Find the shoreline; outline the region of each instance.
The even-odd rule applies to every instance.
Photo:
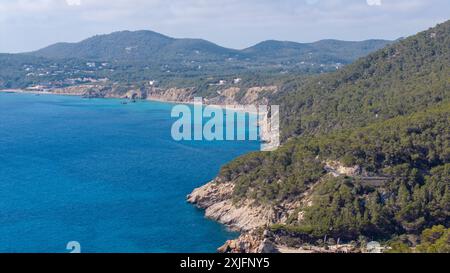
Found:
[[[203,210],[203,214],[208,218],[225,227],[228,231],[237,233],[237,237],[231,240],[237,240],[247,232],[250,231],[245,229],[246,224],[240,223],[236,225],[231,224],[224,221],[220,219],[212,217],[208,217],[204,207],[202,208],[193,203],[188,201],[193,206]],[[83,97],[83,94],[75,93],[57,93],[46,91],[28,91],[21,89],[0,89],[0,93],[30,94],[35,95],[48,95],[80,97]],[[243,105],[231,106],[233,105],[210,105],[206,103],[201,103],[204,107],[208,106],[221,109],[222,111],[225,110],[224,115],[230,112],[235,113],[243,113],[251,115],[258,115],[258,111],[245,111],[245,106]],[[175,105],[180,104],[194,106],[199,104],[194,102],[180,101],[173,101],[155,98],[149,98],[145,99],[138,99],[135,101],[139,101],[146,102],[144,101],[162,103]],[[101,97],[98,99],[108,99],[129,100],[129,99],[118,97]],[[208,183],[199,188],[208,187],[209,183]],[[217,248],[217,252],[224,246],[222,245]],[[198,189],[193,189],[190,195],[191,195]],[[245,217],[239,221],[245,221]],[[223,243],[226,244],[228,241]],[[250,215],[244,214],[248,216]]]
[[[242,112],[250,114],[254,114],[257,115],[259,110],[255,111],[249,111],[245,110],[246,106],[244,105],[226,105],[208,104],[203,102],[202,104],[204,107],[208,107],[219,108],[223,110],[229,110],[233,112]],[[144,101],[146,100],[149,101],[166,103],[175,104],[191,105],[193,106],[198,105],[198,104],[194,102],[182,101],[178,101],[168,100],[153,98],[150,98],[146,99],[140,99]]]
[[[52,95],[71,96],[81,96],[83,95],[71,93],[56,93],[45,91],[26,91],[22,89],[0,89],[0,93],[9,93],[26,94],[45,95]]]
[[[21,89],[0,89],[0,93],[12,93],[23,94],[46,95],[56,95],[65,96],[82,97],[84,94],[70,93],[57,93],[46,91],[28,91]],[[258,110],[252,111],[246,110],[246,105],[226,105],[208,104],[203,102],[202,105],[205,107],[209,107],[218,108],[223,110],[228,111],[239,113],[245,113],[253,115],[258,115]],[[157,102],[171,104],[178,104],[189,105],[194,106],[199,104],[191,101],[177,101],[167,100],[155,98],[147,98],[145,99],[136,99],[136,101],[144,101]],[[99,97],[99,99],[123,99],[128,100],[130,99],[118,97]]]

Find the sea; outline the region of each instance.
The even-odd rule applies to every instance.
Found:
[[[228,230],[220,224],[205,218],[203,211],[186,202],[186,196],[195,188],[203,185],[212,180],[224,164],[242,155],[259,149],[259,143],[255,141],[175,141],[171,135],[171,128],[176,119],[171,117],[172,104],[146,101],[128,102],[118,99],[91,99],[69,96],[0,93],[0,253],[67,253],[73,250],[88,253],[212,253],[227,240],[237,237],[237,233]]]

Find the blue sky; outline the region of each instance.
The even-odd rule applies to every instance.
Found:
[[[348,40],[361,40],[373,38],[395,39],[403,36],[407,36],[428,28],[440,22],[450,19],[450,0],[445,0],[0,0],[0,52],[21,52],[34,50],[56,42],[75,42],[97,34],[102,34],[122,30],[137,30],[144,29],[153,30],[174,37],[204,38],[226,47],[243,48],[264,40],[271,39],[307,42],[330,38]]]

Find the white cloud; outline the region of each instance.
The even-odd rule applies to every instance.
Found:
[[[81,4],[81,0],[66,0],[67,5],[72,6],[80,6]]]
[[[370,6],[380,6],[382,5],[382,1],[380,0],[367,0],[367,4]]]

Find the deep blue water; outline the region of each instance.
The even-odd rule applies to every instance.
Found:
[[[221,166],[236,157],[259,148],[257,142],[174,142],[171,137],[171,125],[176,120],[169,117],[172,105],[154,102],[141,102],[134,104],[122,105],[119,100],[95,99],[86,99],[75,97],[0,93],[0,252],[68,252],[65,245],[70,241],[79,241],[82,252],[213,252],[226,240],[237,236],[216,223],[204,218],[203,212],[186,203],[185,198],[193,189],[204,184],[216,176]]]

